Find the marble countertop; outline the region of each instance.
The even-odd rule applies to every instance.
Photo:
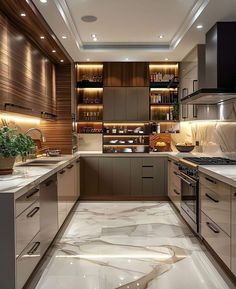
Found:
[[[80,157],[77,153],[74,155],[66,155],[58,157],[49,158],[45,157],[41,159],[49,159],[61,161],[55,164],[44,166],[23,166],[19,163],[14,166],[14,171],[12,175],[0,176],[0,194],[14,194],[15,200],[21,196],[29,190],[33,188],[38,185],[45,180],[65,167],[73,161]]]

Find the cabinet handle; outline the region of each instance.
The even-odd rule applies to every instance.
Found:
[[[61,175],[65,173],[67,171],[63,170],[59,172]]]
[[[14,104],[10,103],[5,103],[4,105],[4,109],[7,110],[8,105],[9,107],[13,107],[24,110],[33,111],[33,109],[19,105]]]
[[[31,197],[39,192],[39,189],[38,188],[36,189],[28,195],[26,197],[27,199],[31,198]]]
[[[176,195],[180,195],[180,193],[175,189],[174,188],[174,192]]]
[[[76,162],[76,163],[80,163],[80,162],[79,158]]]
[[[167,161],[171,163],[171,160],[167,159],[169,160]]]
[[[175,170],[174,173],[176,176],[180,176]]]
[[[142,177],[142,179],[153,179],[153,177]]]
[[[217,182],[207,177],[205,177],[206,180],[214,184],[217,184]]]
[[[40,207],[35,207],[32,211],[27,214],[27,218],[32,218],[40,209]]]
[[[179,166],[179,163],[178,162],[174,162],[174,165]]]
[[[234,194],[235,198],[236,196],[236,191]]]
[[[212,223],[208,222],[206,222],[207,226],[215,233],[217,234],[221,232],[216,228],[215,227]]]
[[[35,243],[32,247],[27,253],[29,255],[33,255],[37,250],[40,245],[40,242],[35,242]]]
[[[153,165],[144,165],[141,167],[146,168],[153,168]]]
[[[48,180],[50,181],[46,182],[45,186],[47,187],[51,185],[54,181],[52,180]]]
[[[68,164],[67,169],[71,169],[75,166],[73,165],[69,165]]]
[[[220,202],[218,201],[220,200],[217,200],[212,197],[207,193],[206,192],[205,196],[216,203]]]

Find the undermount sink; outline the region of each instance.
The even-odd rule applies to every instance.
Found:
[[[43,159],[41,160],[37,159],[39,160],[35,160],[25,163],[24,163],[19,166],[46,166],[55,165],[63,160],[51,160]]]

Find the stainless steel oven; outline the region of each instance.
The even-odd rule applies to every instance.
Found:
[[[185,165],[181,164],[179,168],[181,173],[177,174],[181,181],[181,214],[187,222],[197,234],[198,230],[199,232],[199,187],[198,172],[197,168],[191,168]]]

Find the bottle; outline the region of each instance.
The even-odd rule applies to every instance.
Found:
[[[156,126],[156,133],[159,134],[160,134],[160,123],[157,123]]]
[[[115,126],[113,126],[112,130],[112,134],[116,134],[117,130]]]

